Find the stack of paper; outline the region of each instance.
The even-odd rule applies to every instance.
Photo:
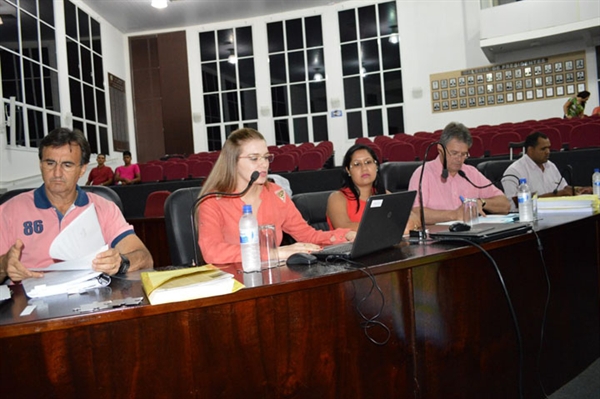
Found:
[[[578,196],[550,197],[538,198],[538,214],[565,213],[587,213],[592,214],[593,212],[598,210],[599,200],[597,196],[591,195],[582,195]]]
[[[232,293],[244,287],[243,285],[235,280],[233,275],[220,270],[210,264],[205,266],[186,268],[175,270],[146,272],[141,273],[142,284],[150,303],[154,305],[159,304],[189,300]]]
[[[110,284],[110,277],[106,276],[100,278],[101,272],[97,272],[92,269],[92,261],[99,252],[105,251],[108,247],[104,240],[95,209],[93,203],[55,237],[50,247],[49,254],[53,259],[60,259],[65,261],[55,263],[42,268],[33,268],[29,270],[45,272],[43,278],[31,278],[23,280],[22,284],[27,296],[34,298],[52,295],[78,293],[96,287]]]

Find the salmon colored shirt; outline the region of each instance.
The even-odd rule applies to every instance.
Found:
[[[241,257],[239,237],[239,221],[241,217],[244,203],[241,198],[211,197],[202,202],[198,210],[199,243],[204,261],[208,263],[221,264],[241,262]],[[289,233],[297,242],[306,242],[324,246],[347,241],[344,236],[350,229],[338,229],[331,231],[319,231],[307,224],[290,198],[280,186],[271,183],[264,186],[260,195],[261,203],[259,210],[253,209],[253,213],[257,220],[259,225],[271,224],[275,226],[277,241],[279,245],[283,238],[283,232]]]

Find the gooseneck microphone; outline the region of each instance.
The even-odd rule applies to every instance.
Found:
[[[495,181],[483,186],[479,186],[473,183],[468,177],[463,170],[459,170],[457,173],[463,178],[468,181],[471,185],[475,187],[475,188],[482,189],[489,187],[497,183],[502,181],[505,177],[513,177],[519,182],[520,180],[518,176],[511,174],[506,174],[504,175],[499,179]]]
[[[438,141],[429,144],[426,149],[421,167],[420,177],[419,178],[418,191],[420,211],[421,229],[417,231],[417,236],[419,241],[423,241],[427,239],[427,231],[425,221],[425,215],[423,203],[422,187],[422,183],[424,172],[425,164],[427,160],[428,152],[432,145],[437,144],[441,145],[444,151],[443,164],[443,168],[441,176],[442,179],[446,180],[448,176],[447,163],[447,150],[444,144]]]
[[[240,197],[246,194],[249,190],[254,182],[260,177],[260,173],[258,171],[254,171],[251,176],[249,181],[245,189],[240,192],[235,193],[219,192],[218,191],[206,193],[196,199],[192,205],[190,210],[190,214],[192,229],[192,234],[194,253],[194,257],[192,265],[198,265],[199,262],[198,245],[197,228],[195,218],[195,214],[197,206],[204,200],[209,197],[213,196],[236,197]]]

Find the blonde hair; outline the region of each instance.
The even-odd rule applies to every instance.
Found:
[[[234,131],[230,134],[225,143],[216,162],[201,189],[200,196],[210,192],[234,192],[237,185],[237,167],[238,159],[242,151],[242,145],[247,142],[253,140],[265,140],[262,134],[256,130],[251,128],[243,128]]]

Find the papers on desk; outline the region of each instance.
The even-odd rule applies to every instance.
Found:
[[[499,224],[508,223],[512,223],[518,220],[518,214],[509,214],[505,215],[497,214],[491,214],[484,217],[480,216],[478,219],[478,223],[501,223]],[[462,223],[462,221],[458,220],[436,223],[436,225],[449,226],[453,224],[458,222]]]
[[[109,276],[104,275],[103,273],[90,270],[76,270],[74,271],[56,271],[44,273],[43,278],[31,278],[23,280],[22,284],[27,296],[31,298],[37,298],[60,294],[76,294],[90,289],[108,285],[111,281]]]
[[[53,259],[59,259],[64,261],[55,263],[42,268],[35,268],[29,270],[45,272],[43,278],[31,278],[23,280],[22,284],[28,297],[33,298],[66,293],[76,293],[93,288],[110,284],[110,276],[100,276],[102,272],[97,272],[92,269],[92,261],[97,253],[107,250],[108,246],[104,241],[94,205],[92,204],[72,222],[55,238],[50,247],[49,254]]]
[[[149,300],[152,305],[182,301],[226,294],[234,292],[244,287],[242,284],[235,280],[233,275],[218,269],[210,264],[204,266],[187,268],[175,270],[162,271],[142,272],[141,277],[143,288]]]
[[[574,213],[583,213],[592,214],[593,212],[598,210],[599,204],[599,198],[593,195],[579,195],[581,196],[548,197],[538,198],[538,214]]]

